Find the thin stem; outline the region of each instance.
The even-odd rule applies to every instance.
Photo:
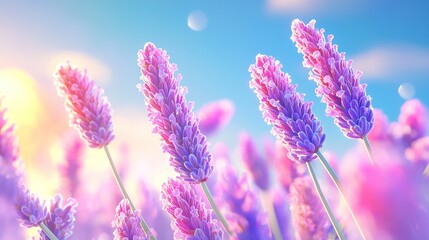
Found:
[[[429,175],[429,163],[428,163],[423,172],[424,175]]]
[[[320,151],[317,151],[316,153],[330,177],[331,178],[340,194],[342,199],[351,215],[356,225],[361,236],[364,240],[366,240],[366,238],[362,229],[356,217],[347,200],[344,194],[344,188],[338,177],[324,156]]]
[[[363,142],[364,142],[367,153],[371,164],[371,165],[375,166],[374,165],[372,158],[372,148],[370,143],[366,135],[362,137]]]
[[[324,208],[327,213],[336,233],[340,240],[346,239],[346,238],[341,228],[332,211],[322,191],[313,169],[310,163],[308,161],[306,164],[312,180],[316,189],[316,191],[322,203]]]
[[[110,154],[110,152],[107,146],[108,145],[104,145],[104,149],[108,158],[114,177],[123,197],[129,201],[131,209],[132,209],[133,213],[136,209],[129,196],[125,189],[125,188],[117,170]],[[150,235],[150,239],[152,240],[156,240],[156,238],[152,235],[148,226],[143,218],[141,218],[141,222],[140,223],[145,233],[145,234]]]
[[[268,192],[262,192],[262,196],[265,207],[267,208],[270,225],[271,228],[274,236],[275,240],[283,240],[283,238],[280,231],[280,227],[276,216],[272,200],[271,202],[269,197]]]
[[[228,224],[226,220],[220,212],[207,186],[205,182],[202,182],[201,185],[205,194],[211,205],[218,219],[219,219],[231,238],[234,235],[232,231],[230,229]]]
[[[42,222],[39,225],[39,226],[48,237],[49,239],[54,240],[58,240],[58,239],[46,225]]]

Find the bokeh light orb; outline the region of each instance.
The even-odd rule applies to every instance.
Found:
[[[207,21],[208,21],[207,17],[205,13],[199,10],[195,10],[188,15],[188,27],[193,30],[196,31],[201,31],[205,29],[207,25]]]
[[[398,89],[398,92],[401,98],[406,99],[410,99],[414,97],[415,93],[415,88],[412,84],[408,83],[403,83],[405,84],[401,84]]]

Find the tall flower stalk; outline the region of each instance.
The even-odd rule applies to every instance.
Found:
[[[352,61],[346,61],[345,57],[345,53],[339,53],[337,45],[332,43],[333,35],[328,35],[326,40],[324,34],[324,29],[320,29],[315,28],[315,20],[310,21],[307,25],[297,19],[292,22],[292,41],[295,42],[298,51],[304,55],[304,59],[303,63],[304,67],[311,68],[309,79],[314,80],[317,84],[316,93],[326,105],[326,115],[334,117],[335,123],[341,130],[346,137],[354,139],[362,139],[368,152],[371,163],[372,163],[370,143],[367,136],[373,127],[374,123],[373,110],[371,106],[371,99],[366,93],[366,84],[360,84],[360,77],[362,73],[352,68]]]
[[[260,101],[260,109],[266,122],[271,125],[273,125],[272,132],[285,146],[289,151],[289,157],[293,160],[300,163],[305,163],[309,169],[310,173],[314,172],[310,162],[316,158],[325,138],[325,134],[323,134],[321,124],[311,110],[312,103],[304,101],[303,96],[296,92],[296,85],[292,84],[290,76],[281,71],[282,65],[272,57],[264,55],[257,55],[255,64],[251,65],[249,69],[252,78],[249,85],[253,89]],[[318,184],[316,177],[312,174],[312,178],[318,194],[336,232],[340,239],[344,239],[344,235],[327,202]]]
[[[123,197],[129,201],[133,211],[136,210],[123,184],[108,148],[108,144],[114,139],[113,126],[111,118],[111,107],[107,97],[103,96],[103,90],[97,86],[93,80],[89,78],[86,71],[82,71],[68,64],[59,67],[55,73],[55,82],[59,95],[66,99],[65,104],[66,109],[69,113],[70,121],[70,125],[74,127],[79,133],[81,137],[87,144],[90,148],[104,148],[115,179]],[[142,217],[141,224],[146,234],[149,234],[149,228]],[[151,238],[155,239],[152,235]]]
[[[208,144],[206,138],[199,128],[199,122],[192,110],[194,104],[186,102],[185,95],[187,91],[185,87],[180,86],[181,75],[174,76],[178,66],[169,62],[169,55],[163,50],[148,42],[143,49],[138,52],[138,64],[141,68],[143,84],[138,85],[139,90],[145,95],[149,120],[154,124],[154,131],[161,135],[163,151],[170,155],[170,164],[180,176],[181,179],[191,184],[201,184],[204,191],[217,216],[229,233],[231,234],[227,223],[225,219],[220,213],[206,184],[206,182],[212,173],[214,168],[211,162],[212,157],[208,150]]]

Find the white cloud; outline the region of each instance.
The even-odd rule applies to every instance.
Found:
[[[409,76],[415,76],[415,74],[429,74],[429,49],[421,48],[413,46],[403,45],[397,45],[393,46],[387,46],[377,47],[358,55],[352,57],[353,61],[353,68],[364,72],[363,79],[370,79],[381,80],[386,79],[399,80],[398,77]]]

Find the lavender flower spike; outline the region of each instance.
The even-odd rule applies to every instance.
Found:
[[[28,189],[20,183],[18,187],[16,198],[16,208],[18,216],[17,218],[21,226],[29,228],[34,227],[38,227],[43,221],[47,217],[48,213],[45,203],[45,201],[40,200],[38,196],[34,193],[30,193]]]
[[[50,202],[50,207],[49,212],[45,220],[43,221],[45,224],[59,240],[64,240],[68,239],[72,236],[74,227],[76,210],[78,204],[74,198],[68,198],[65,205],[63,205],[63,199],[61,195],[57,193]],[[41,240],[49,240],[48,236],[44,232],[40,232]]]
[[[143,231],[140,226],[141,216],[141,210],[132,211],[129,201],[127,199],[123,199],[116,208],[116,212],[115,219],[112,223],[112,225],[115,229],[114,233],[114,239],[117,240],[129,239],[130,240],[144,240],[149,239]]]
[[[270,173],[268,167],[268,163],[265,159],[261,157],[257,151],[256,145],[251,137],[248,133],[244,132],[240,134],[239,143],[240,154],[242,159],[245,166],[248,170],[254,182],[261,190],[266,191],[270,188]]]
[[[248,67],[251,74],[250,88],[253,88],[260,101],[260,109],[266,122],[273,125],[272,133],[289,149],[289,155],[292,160],[301,163],[306,163],[316,158],[316,152],[321,148],[326,135],[322,133],[322,128],[320,123],[311,110],[312,103],[303,101],[303,95],[296,92],[296,85],[292,84],[289,76],[281,71],[282,65],[271,56],[261,55],[257,55],[256,59],[256,63]]]
[[[201,239],[214,240],[218,240],[223,239],[223,232],[218,221],[212,218],[212,211],[205,208],[205,205],[189,184],[179,179],[175,180],[169,178],[168,183],[162,185],[161,200],[163,204],[163,209],[167,211],[173,218],[172,225],[174,232],[174,239],[203,240]]]
[[[352,67],[352,61],[345,61],[345,53],[338,52],[338,46],[332,43],[333,35],[329,35],[327,42],[324,36],[324,29],[319,30],[315,28],[315,19],[306,25],[301,21],[297,19],[292,22],[292,41],[295,42],[299,52],[304,55],[303,65],[308,68],[312,68],[309,79],[313,79],[317,84],[316,94],[322,97],[322,102],[327,104],[326,111],[327,115],[334,117],[336,125],[339,126],[345,136],[356,139],[366,137],[373,127],[374,120],[370,97],[366,95],[366,85],[358,83],[362,73],[359,71],[354,71]]]
[[[70,117],[70,125],[74,126],[78,131],[82,139],[85,140],[89,147],[94,148],[100,148],[109,144],[114,139],[113,126],[111,119],[111,109],[110,104],[105,96],[103,96],[103,90],[96,86],[94,81],[89,78],[86,71],[82,71],[68,64],[59,67],[55,74],[55,83],[57,87],[58,94],[66,98],[65,105]]]
[[[201,131],[207,136],[212,135],[229,123],[234,114],[235,110],[234,105],[232,101],[225,99],[212,102],[206,104],[201,108],[197,114],[200,120],[199,126]]]
[[[224,167],[218,176],[217,194],[216,196],[222,199],[220,207],[231,226],[231,230],[236,233],[236,238],[231,239],[261,239],[268,240],[273,239],[269,223],[268,214],[264,211],[256,190],[249,185],[247,175],[244,174],[240,176],[234,168],[230,165],[226,165]]]
[[[294,226],[296,239],[328,239],[329,231],[332,227],[320,201],[318,198],[311,179],[308,177],[297,177],[292,183],[290,187],[290,205],[292,225]]]
[[[12,165],[19,157],[19,148],[17,144],[16,139],[14,135],[14,125],[9,125],[5,115],[7,109],[2,107],[2,99],[0,99],[0,166],[6,165]],[[3,167],[0,167],[0,173],[4,172],[2,171]]]
[[[181,78],[179,73],[176,77],[174,74],[177,69],[177,65],[169,63],[169,57],[165,51],[156,47],[151,43],[146,43],[144,50],[140,50],[138,54],[138,63],[141,68],[143,84],[138,86],[140,90],[146,97],[146,101],[149,120],[155,125],[154,130],[161,135],[163,143],[163,150],[170,154],[170,163],[179,174],[182,179],[190,183],[195,184],[207,181],[213,170],[211,162],[212,157],[208,151],[208,144],[205,137],[201,132],[199,128],[199,123],[192,110],[193,104],[187,104],[185,97],[186,88],[179,86]]]

